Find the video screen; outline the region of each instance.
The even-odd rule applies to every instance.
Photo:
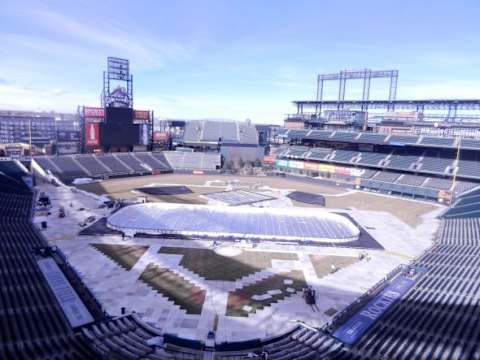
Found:
[[[106,118],[104,123],[100,124],[100,128],[101,144],[104,146],[127,145],[138,145],[140,142],[140,126],[133,123],[133,109],[127,108],[106,107]]]

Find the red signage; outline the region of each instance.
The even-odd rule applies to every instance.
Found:
[[[84,118],[97,118],[104,119],[105,117],[105,110],[104,108],[88,107],[84,107]]]
[[[134,110],[134,114],[133,118],[135,119],[142,120],[149,120],[150,116],[150,112],[149,111],[139,110]]]
[[[90,146],[91,147],[100,145],[99,126],[97,123],[86,123],[85,126],[85,142],[86,146]]]
[[[160,132],[155,131],[153,134],[153,139],[158,142],[165,141],[168,139],[169,135],[168,133]]]
[[[274,164],[275,162],[275,157],[273,156],[264,156],[264,161],[265,163]]]
[[[139,110],[134,110],[133,113],[133,123],[136,124],[147,124],[150,118],[150,113],[149,111]]]

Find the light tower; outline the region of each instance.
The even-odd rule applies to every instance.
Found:
[[[129,60],[113,57],[107,57],[107,70],[103,72],[103,89],[101,99],[103,107],[111,106],[118,107],[126,107],[133,108],[133,77],[129,72]]]

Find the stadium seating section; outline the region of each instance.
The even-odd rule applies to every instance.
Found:
[[[351,307],[340,313],[321,330],[301,324],[275,337],[240,343],[221,343],[209,348],[202,342],[179,338],[168,333],[168,328],[161,331],[144,322],[134,313],[114,318],[104,312],[58,249],[51,249],[31,221],[35,193],[14,177],[23,171],[19,168],[0,173],[0,305],[0,359],[25,359],[200,359],[204,358],[230,360],[245,358],[251,351],[267,351],[269,360],[292,359],[298,360],[397,359],[478,359],[480,355],[479,343],[480,335],[480,190],[473,189],[459,196],[454,203],[441,217],[440,226],[433,245],[411,264],[416,267],[425,269],[425,273],[411,289],[391,304],[389,310],[373,324],[361,338],[351,346],[346,346],[330,334],[372,297],[363,296]],[[94,318],[93,322],[72,330],[39,268],[37,259],[51,256],[58,265]],[[200,290],[186,282],[181,288],[184,296],[195,296]],[[79,166],[71,158],[59,164],[70,171],[78,171]],[[166,270],[167,284],[184,280]],[[389,281],[384,281],[366,293],[371,295],[381,290]],[[178,288],[171,288],[162,283],[162,291],[166,293]],[[14,162],[1,165],[4,170],[15,166]],[[403,174],[395,181],[411,182]],[[387,279],[393,279],[398,276],[395,270]]]
[[[367,165],[378,166],[380,162],[386,158],[387,154],[370,152],[361,152],[360,158],[357,162],[357,164],[362,165]]]
[[[313,130],[309,132],[304,130],[298,130],[294,133],[295,138],[299,138],[304,137],[305,139],[312,140],[322,140],[329,139],[333,133],[332,131],[324,130]],[[290,137],[290,131],[287,136]]]
[[[338,162],[349,163],[351,162],[353,158],[357,156],[358,152],[354,151],[344,150],[337,149],[334,153],[330,160]]]
[[[311,176],[318,176],[352,183],[356,176],[361,178],[361,187],[373,190],[410,196],[428,198],[435,200],[439,198],[439,191],[448,191],[456,195],[480,185],[480,167],[479,154],[474,150],[480,150],[480,140],[403,134],[388,134],[332,130],[304,130],[286,130],[283,135],[292,144],[283,148],[274,155],[279,159],[303,160],[316,163],[352,167],[364,171],[349,175],[339,170],[334,176],[330,167],[319,167],[320,171],[314,171],[314,165],[303,168],[295,163],[290,166],[280,163],[279,170]],[[457,148],[462,149],[458,157]]]
[[[399,154],[395,151],[387,160],[387,167],[391,169],[406,170],[411,170],[413,165],[419,160],[419,157],[414,155],[409,155]]]
[[[22,186],[12,187],[10,176],[12,172],[0,176],[0,244],[0,359],[44,359],[57,357],[67,359],[75,359],[96,358],[93,352],[82,337],[72,331],[50,290],[37,264],[37,257],[34,253],[34,248],[47,246],[46,242],[38,234],[31,222],[34,194]]]
[[[420,161],[420,165],[419,169],[423,172],[428,172],[438,174],[445,174],[448,166],[450,168],[453,164],[453,159],[424,156]]]
[[[172,151],[164,152],[113,153],[102,155],[87,154],[77,155],[49,156],[40,156],[34,157],[35,162],[45,171],[49,172],[57,177],[61,180],[67,183],[71,182],[77,178],[105,178],[117,176],[138,175],[147,174],[172,172],[172,170],[199,170],[214,171],[219,169],[221,164],[220,155],[217,153],[204,153]]]

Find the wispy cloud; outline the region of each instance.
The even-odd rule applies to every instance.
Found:
[[[419,83],[412,85],[405,85],[399,88],[397,98],[408,99],[412,98],[415,99],[435,99],[433,98],[442,99],[451,98],[458,99],[462,98],[471,99],[469,98],[476,99],[480,98],[480,89],[478,86],[478,82],[465,80],[466,81],[454,80],[447,80],[443,81],[438,81],[426,84],[424,83]]]
[[[11,50],[23,49],[30,53],[30,60],[33,69],[38,60],[37,56],[40,54],[50,57],[55,57],[50,59],[52,61],[57,57],[61,57],[62,59],[79,58],[96,61],[98,62],[101,58],[100,54],[91,51],[84,46],[58,40],[49,39],[47,38],[34,35],[27,35],[7,33],[0,34],[0,41],[3,45]],[[24,58],[23,61],[29,60]]]
[[[103,47],[116,52],[120,55],[142,63],[145,66],[160,66],[173,59],[186,58],[190,56],[191,50],[184,46],[176,42],[166,41],[140,33],[133,28],[124,29],[110,23],[106,19],[100,18],[95,19],[89,18],[89,21],[81,21],[57,12],[45,10],[37,10],[32,12],[33,17],[38,23],[44,27],[55,31],[59,34],[87,47],[93,45]]]
[[[291,107],[289,99],[277,97],[271,94],[267,94],[264,96],[256,97],[245,95],[240,96],[236,95],[219,95],[214,97],[203,94],[180,95],[164,94],[152,96],[138,96],[136,100],[136,106],[140,108],[148,108],[159,109],[155,113],[156,116],[165,117],[173,117],[189,119],[207,118],[226,119],[238,120],[242,121],[248,118],[256,122],[271,123],[282,123],[285,114],[294,110]]]
[[[54,110],[68,112],[74,112],[76,108],[79,104],[91,104],[98,102],[98,96],[95,94],[72,92],[59,88],[47,88],[33,87],[28,85],[14,84],[9,83],[5,84],[0,84],[0,107],[8,109],[43,110]]]

